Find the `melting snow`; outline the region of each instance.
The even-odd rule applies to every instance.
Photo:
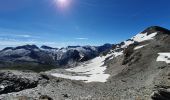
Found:
[[[142,48],[148,45],[148,44],[145,45],[137,46],[133,49],[136,50],[137,50]]]
[[[86,83],[91,82],[106,82],[110,75],[109,74],[105,74],[105,71],[107,66],[104,66],[104,62],[106,59],[106,58],[110,57],[114,57],[112,56],[116,57],[123,54],[122,50],[121,52],[115,52],[108,54],[105,56],[100,56],[93,59],[89,62],[86,62],[82,64],[81,65],[74,68],[65,69],[67,70],[65,71],[77,73],[77,75],[76,76],[57,73],[51,74],[52,76],[64,78],[74,80],[80,80],[86,82]]]
[[[108,56],[104,56],[100,57],[100,56],[93,59],[88,63],[87,62],[81,65],[74,68],[66,69],[66,71],[70,72],[74,72],[80,75],[78,76],[74,76],[62,74],[56,73],[52,74],[53,76],[58,77],[69,79],[74,80],[81,80],[88,83],[89,82],[106,82],[109,76],[110,76],[109,74],[105,74],[106,66],[102,66],[104,65],[104,60],[108,57],[112,55],[110,54],[106,55]]]
[[[167,63],[170,63],[170,53],[158,53],[159,55],[157,59],[157,61],[163,61]]]

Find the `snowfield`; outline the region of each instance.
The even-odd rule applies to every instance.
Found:
[[[52,76],[64,78],[74,80],[81,80],[88,83],[89,82],[106,82],[110,75],[109,74],[105,74],[106,66],[104,66],[104,60],[108,57],[112,55],[106,55],[108,56],[104,56],[100,57],[100,56],[93,59],[90,62],[86,63],[88,62],[81,64],[81,65],[74,68],[70,68],[65,70],[69,72],[74,72],[78,74],[77,76],[74,76],[62,74],[56,73],[52,74]]]
[[[170,52],[168,53],[158,53],[159,55],[157,59],[157,61],[163,61],[167,63],[170,63]]]
[[[92,82],[106,82],[110,75],[105,73],[106,67],[108,66],[104,66],[104,62],[106,59],[107,58],[112,57],[116,57],[123,54],[121,53],[123,52],[114,52],[112,53],[111,53],[105,56],[100,56],[95,58],[88,62],[86,62],[82,64],[81,65],[74,68],[65,69],[67,70],[65,71],[72,72],[73,72],[77,74],[76,76],[74,75],[75,76],[71,75],[67,75],[58,73],[55,73],[51,74],[52,76],[64,78],[74,80],[79,80],[83,81],[87,83]]]

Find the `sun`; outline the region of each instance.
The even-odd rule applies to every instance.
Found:
[[[58,3],[63,4],[67,3],[67,0],[57,0]]]
[[[70,4],[70,0],[55,0],[56,3],[58,7],[65,8],[69,6]]]

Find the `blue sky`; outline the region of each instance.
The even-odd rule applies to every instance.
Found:
[[[3,48],[7,46],[14,46],[28,44],[37,44],[38,46],[43,45],[49,45],[55,47],[61,47],[71,45],[100,45],[106,43],[117,43],[121,41],[125,40],[131,37],[144,29],[149,26],[158,25],[170,29],[169,23],[170,15],[170,0],[65,0],[65,5],[60,2],[56,0],[0,0],[0,48]]]

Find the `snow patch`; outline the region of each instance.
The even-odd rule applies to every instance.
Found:
[[[6,87],[2,85],[1,84],[0,89],[4,89]]]
[[[133,49],[136,50],[137,50],[142,48],[148,45],[148,44],[145,45],[137,46]]]
[[[155,37],[157,34],[157,32],[147,35],[147,33],[141,34],[143,33],[138,34],[134,37],[133,38],[134,41],[141,42],[148,40],[154,39],[152,38]]]
[[[121,46],[121,48],[125,48],[132,44],[136,42],[143,42],[144,41],[153,39],[157,34],[157,32],[147,35],[147,33],[142,33],[138,34],[129,40],[125,41],[124,40],[124,45]]]
[[[134,41],[130,40],[126,40],[128,41],[124,41],[124,45],[121,46],[121,48],[125,48],[134,43]]]
[[[113,53],[114,57],[117,57],[123,54],[123,51],[119,51],[121,52],[115,52]]]
[[[168,53],[157,53],[160,55],[157,57],[157,61],[163,61],[167,63],[170,63],[170,52]]]

